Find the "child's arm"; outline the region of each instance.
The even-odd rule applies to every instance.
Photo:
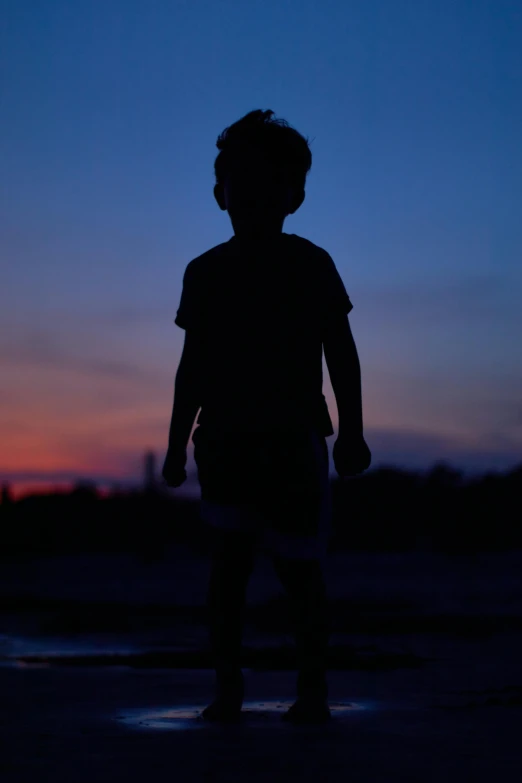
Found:
[[[173,407],[169,435],[168,449],[163,467],[162,474],[168,486],[175,488],[181,486],[187,478],[185,467],[187,459],[187,445],[194,422],[200,406],[200,385],[199,371],[201,355],[198,336],[188,329],[185,334],[185,343],[176,375]]]
[[[339,425],[338,438],[334,446],[333,455],[335,467],[339,475],[348,476],[363,472],[371,465],[371,455],[363,436],[363,425],[360,363],[347,314],[333,315],[325,327],[323,335],[323,349],[338,409]]]
[[[200,384],[199,371],[201,356],[201,348],[198,334],[188,329],[185,334],[184,347],[176,375],[173,407],[169,435],[169,450],[178,453],[186,450],[194,422],[200,407]]]
[[[325,329],[323,336],[323,345],[325,358],[337,404],[339,420],[339,435],[356,436],[362,437],[363,431],[361,386],[361,374],[359,358],[347,315],[343,314],[331,319]]]
[[[191,262],[187,265],[184,275],[181,299],[175,321],[176,325],[185,330],[185,340],[182,354],[175,379],[174,398],[169,435],[168,448],[163,470],[163,476],[167,484],[172,487],[179,487],[187,478],[185,467],[187,459],[187,446],[197,413],[201,405],[201,369],[203,365],[203,344],[201,286],[201,282],[198,278],[198,266]]]

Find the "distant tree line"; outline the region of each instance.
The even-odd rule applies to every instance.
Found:
[[[448,465],[439,464],[425,474],[391,468],[381,468],[347,481],[332,479],[333,515],[332,551],[396,551],[429,550],[452,553],[522,549],[522,465],[506,473],[492,473],[468,479]],[[3,488],[0,509],[0,556],[102,552],[133,552],[145,558],[158,559],[172,545],[183,543],[202,553],[208,552],[209,540],[199,514],[199,501],[182,498],[173,493],[155,490],[117,493],[101,498],[92,484],[79,485],[70,492],[27,496],[16,501],[12,500],[8,487]]]
[[[425,474],[389,468],[375,470],[347,482],[332,481],[334,534],[332,548],[341,550],[346,549],[392,551],[427,550],[451,552],[486,551],[522,549],[522,464],[507,473],[491,473],[465,480],[462,473],[440,462]]]

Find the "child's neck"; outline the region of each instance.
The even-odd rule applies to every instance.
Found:
[[[284,218],[281,220],[269,225],[240,225],[233,221],[234,234],[241,243],[258,243],[262,244],[269,243],[280,238],[283,232]]]

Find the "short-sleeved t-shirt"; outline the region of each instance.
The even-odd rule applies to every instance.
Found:
[[[174,323],[183,329],[197,331],[201,339],[201,409],[197,422],[208,431],[250,433],[314,430],[324,436],[333,434],[333,428],[322,386],[322,337],[329,318],[351,312],[352,304],[331,256],[319,246],[294,234],[281,233],[276,240],[263,247],[243,242],[235,236],[188,263],[184,276],[181,300]]]

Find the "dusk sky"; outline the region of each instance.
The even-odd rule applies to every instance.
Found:
[[[186,263],[232,235],[230,220],[212,199],[217,134],[252,109],[272,109],[310,139],[313,159],[304,206],[286,221],[284,230],[310,239],[331,253],[355,307],[350,319],[361,359],[366,436],[375,462],[425,468],[440,458],[468,470],[510,467],[522,459],[522,6],[518,0],[189,0],[3,0],[1,42],[1,167],[0,404],[0,478],[18,482],[57,481],[81,476],[110,481],[139,478],[144,450],[154,449],[160,466],[166,449],[174,380],[185,333],[174,325]],[[326,369],[324,389],[335,425],[338,414]],[[191,443],[187,469],[194,475]]]

